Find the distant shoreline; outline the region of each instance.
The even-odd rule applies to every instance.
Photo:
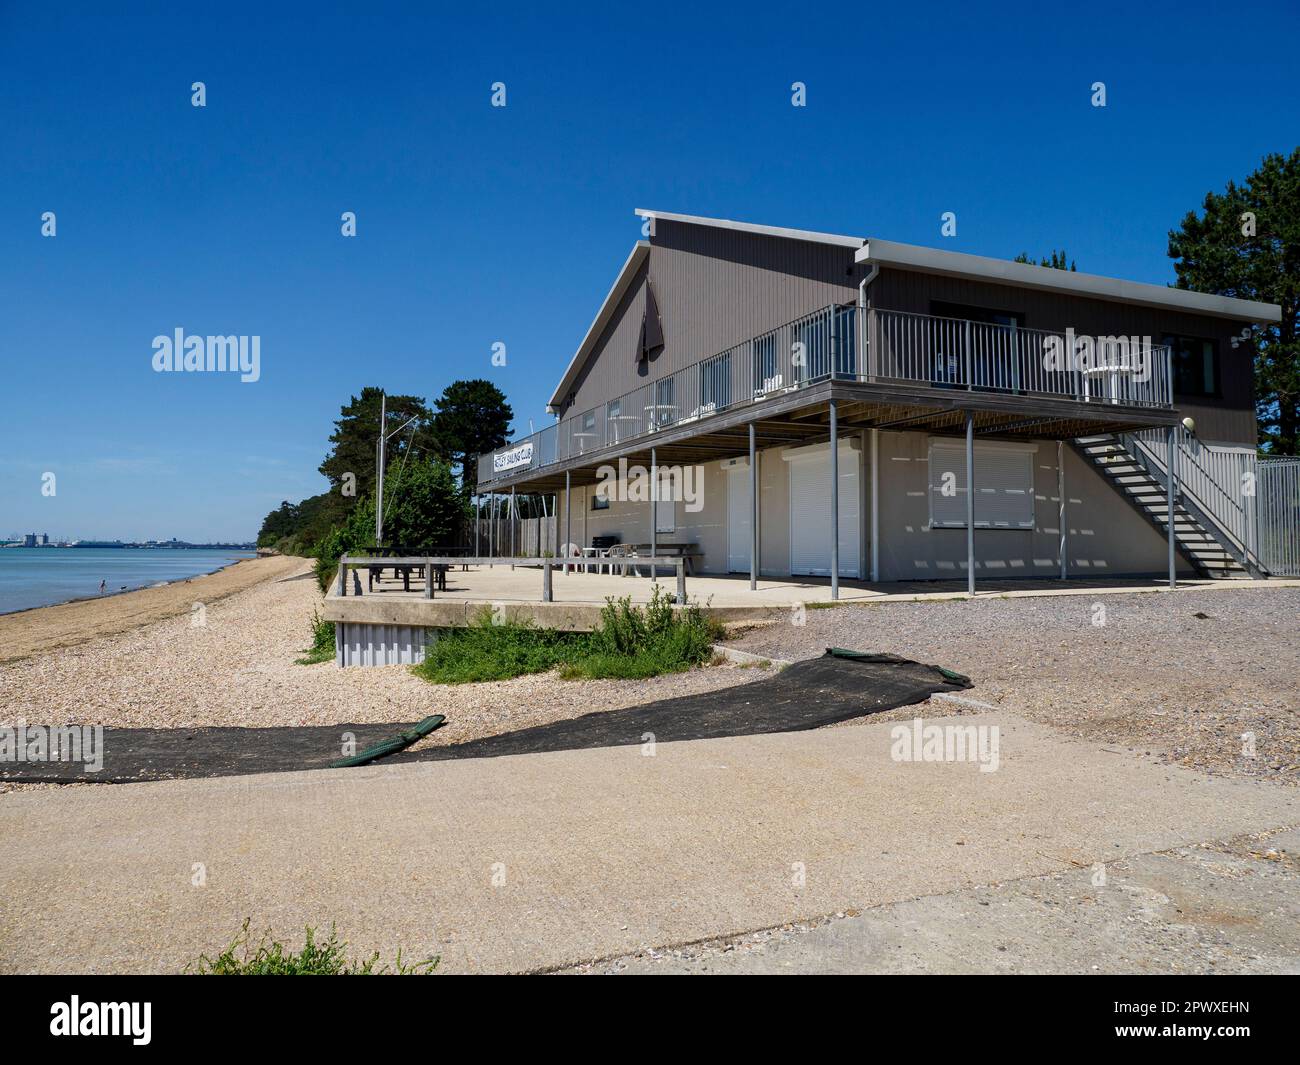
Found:
[[[52,650],[123,632],[159,621],[188,615],[196,602],[209,606],[261,582],[310,573],[311,560],[289,556],[269,556],[234,560],[212,572],[154,585],[0,614],[0,664]]]
[[[39,611],[89,602],[102,602],[113,598],[147,591],[153,589],[191,583],[196,580],[223,572],[243,563],[256,561],[258,556],[254,555],[250,557],[233,559],[214,569],[195,574],[189,577],[179,578],[131,587],[120,587],[115,590],[107,590],[100,594],[77,596],[55,602],[9,611],[0,611],[0,618],[14,618]]]
[[[199,578],[221,572],[242,562],[254,561],[259,556],[250,553],[249,557],[230,559],[212,569],[181,577],[130,586],[120,586],[115,589],[106,589],[103,593],[71,596],[50,602],[8,610],[0,609],[0,618],[9,618],[34,611],[86,602],[100,601],[119,596],[177,584],[187,583]],[[166,550],[204,550],[208,553],[246,551],[242,548],[228,549],[175,548]],[[101,550],[101,548],[42,548],[26,549],[27,550],[48,550],[56,552],[71,550]],[[102,548],[102,550],[114,550],[117,548]]]

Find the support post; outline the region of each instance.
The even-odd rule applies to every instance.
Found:
[[[376,514],[376,545],[381,546],[383,542],[383,495],[386,449],[386,395],[381,392],[381,417],[376,459],[377,468],[376,475],[376,489],[377,493]]]
[[[571,471],[566,470],[565,475],[565,536],[564,553],[567,561],[569,548],[571,541]],[[568,574],[569,568],[566,560],[563,571]]]
[[[651,457],[650,515],[651,519],[651,553],[652,559],[657,557],[657,516],[658,482],[657,455],[656,449],[652,446]],[[656,578],[656,568],[653,560],[649,568],[652,581]]]
[[[966,411],[966,453],[967,537],[968,596],[975,597],[975,507],[973,463],[974,459],[974,419],[972,411]]]
[[[879,582],[879,547],[880,525],[879,490],[879,429],[871,429],[871,436],[871,578],[873,582]]]
[[[753,421],[748,425],[751,508],[751,545],[750,590],[756,590],[758,570],[758,486],[756,462],[756,431]]]
[[[685,558],[678,557],[676,565],[676,601],[678,606],[684,606],[686,602],[685,581]]]
[[[877,311],[873,304],[867,311],[867,349],[870,371],[870,380],[875,381],[880,374],[880,349]]]
[[[517,557],[516,542],[516,528],[517,520],[516,511],[515,486],[512,485],[510,496],[510,554],[512,558]],[[513,563],[510,569],[514,569]]]
[[[543,602],[553,602],[552,574],[551,560],[548,558],[543,560]]]
[[[1175,493],[1176,461],[1175,457],[1176,439],[1174,426],[1169,426],[1167,430],[1166,494],[1168,533],[1168,587],[1173,590],[1176,586],[1176,545],[1175,522]]]
[[[340,561],[338,565],[338,595],[344,598],[347,594],[346,562]]]
[[[1064,581],[1068,578],[1067,530],[1067,502],[1065,492],[1064,451],[1064,441],[1058,439],[1058,485],[1059,507],[1059,537],[1060,579]]]
[[[831,571],[831,600],[838,600],[839,593],[838,486],[838,434],[837,405],[835,400],[829,400],[830,453],[830,519],[831,541],[830,567]]]
[[[433,590],[434,572],[434,568],[432,562],[426,562],[424,567],[425,571],[425,583],[424,598],[430,600],[434,598]]]
[[[489,563],[489,568],[493,568],[495,533],[495,504],[496,498],[495,493],[489,493],[489,507],[488,551]]]
[[[973,360],[972,343],[971,320],[966,320],[964,324],[964,339],[966,386],[968,390],[973,390]]]
[[[1010,323],[1010,357],[1011,387],[1013,392],[1017,394],[1021,393],[1020,365],[1018,335],[1018,321],[1013,317]]]
[[[480,545],[479,541],[481,518],[481,497],[475,494],[474,501],[474,557],[480,557]]]

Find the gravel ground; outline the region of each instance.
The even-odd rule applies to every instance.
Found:
[[[0,666],[0,724],[23,718],[30,724],[97,724],[120,727],[266,726],[350,722],[412,722],[434,713],[446,714],[448,722],[421,745],[453,743],[584,714],[752,681],[757,671],[727,664],[644,680],[562,681],[555,672],[475,685],[441,686],[417,678],[404,666],[340,670],[330,663],[302,667],[294,663],[308,643],[311,617],[322,601],[305,562],[293,576],[265,583],[207,606],[204,626],[193,626],[189,614]]]
[[[808,610],[802,627],[781,621],[744,632],[730,647],[778,659],[813,658],[829,645],[888,652],[962,671],[977,684],[961,698],[1004,708],[1085,739],[1129,746],[1205,771],[1300,784],[1300,589],[1240,590],[1178,593],[895,603]],[[414,721],[431,713],[446,713],[449,723],[421,743],[443,744],[755,680],[755,670],[726,665],[641,681],[561,681],[555,673],[458,687],[430,685],[400,666],[339,671],[331,664],[297,666],[319,596],[305,561],[283,576],[209,604],[202,627],[187,614],[0,666],[0,721],[140,727],[252,726]],[[881,715],[898,721],[981,709],[958,700],[946,699]],[[1256,757],[1244,756],[1242,734],[1254,732]]]
[[[730,646],[775,658],[793,660],[817,656],[829,645],[892,653],[969,674],[977,686],[961,696],[1008,710],[1082,738],[1137,748],[1171,762],[1215,773],[1266,779],[1292,785],[1300,784],[1300,589],[1217,590],[1123,595],[887,603],[807,611],[804,625],[783,621],[750,630]],[[964,704],[948,699],[933,702],[922,714],[963,713]],[[915,706],[890,712],[879,719],[911,720],[919,711]],[[1244,755],[1243,733],[1254,733],[1255,758]]]

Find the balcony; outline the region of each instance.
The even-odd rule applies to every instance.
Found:
[[[1023,410],[1032,414],[1035,400],[1172,410],[1169,348],[1161,345],[1132,345],[1123,337],[1081,338],[1073,334],[873,308],[862,314],[854,304],[828,306],[580,413],[478,459],[478,483],[483,485],[639,440],[648,440],[667,429],[706,422],[718,414],[792,395],[824,382],[916,390],[918,404],[925,405],[925,389],[1024,397]]]

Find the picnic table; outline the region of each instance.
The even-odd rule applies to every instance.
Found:
[[[608,556],[611,561],[611,574],[616,558],[621,564],[622,575],[627,576],[630,567],[636,576],[640,576],[640,568],[635,562],[638,556],[643,555],[653,557],[679,557],[684,558],[687,575],[694,576],[694,559],[702,557],[697,543],[676,544],[660,542],[653,546],[649,543],[641,544],[618,545],[610,548]],[[616,551],[617,547],[622,547],[624,551]]]
[[[373,591],[376,577],[382,580],[383,569],[393,568],[395,578],[401,577],[404,592],[410,592],[410,572],[422,570],[421,566],[408,564],[396,565],[382,563],[383,558],[407,558],[419,555],[420,552],[401,547],[368,546],[362,550],[376,558],[376,562],[365,567],[368,575],[368,589]],[[467,556],[470,549],[462,547],[444,548],[440,547],[431,550],[427,553],[434,556]],[[434,564],[433,568],[436,585],[440,591],[446,591],[446,573],[449,567],[447,564]],[[469,569],[466,564],[463,569]]]

